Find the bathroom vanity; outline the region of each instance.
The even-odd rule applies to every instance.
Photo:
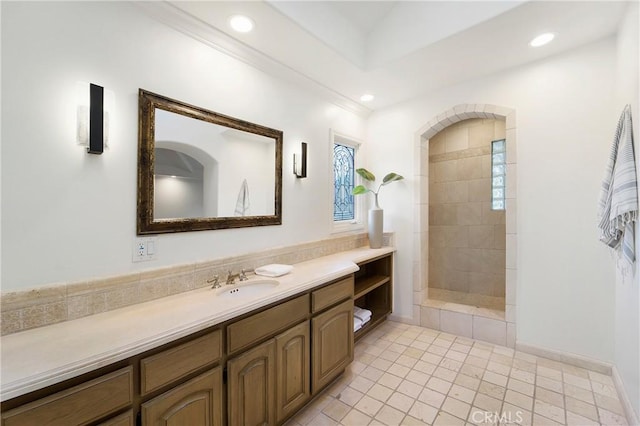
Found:
[[[293,273],[278,278],[279,285],[261,297],[233,299],[216,296],[215,291],[205,288],[93,316],[2,337],[2,425],[60,424],[145,425],[201,425],[282,424],[341,374],[353,358],[354,342],[386,318],[391,311],[393,248],[362,248],[296,264]],[[357,305],[372,310],[372,320],[354,336],[353,327],[354,299]]]

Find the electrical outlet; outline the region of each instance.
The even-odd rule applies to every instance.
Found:
[[[152,237],[148,238],[135,238],[133,243],[132,260],[134,262],[140,262],[149,261],[155,259],[157,251],[157,237]]]

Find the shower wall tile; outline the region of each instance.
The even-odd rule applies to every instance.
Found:
[[[468,227],[468,235],[469,247],[474,248],[486,248],[494,246],[494,234],[495,234],[493,225],[474,225]]]
[[[452,248],[464,248],[469,247],[468,227],[464,226],[446,226],[448,227],[443,227],[445,236],[445,246]]]
[[[444,182],[444,203],[466,203],[468,200],[468,181],[456,181],[454,182]]]
[[[429,248],[442,248],[446,247],[447,237],[446,233],[448,227],[444,226],[431,226],[429,233]]]
[[[469,284],[469,274],[471,273],[464,271],[452,270],[447,272],[448,289],[454,291],[462,292],[466,293],[470,291]]]
[[[492,119],[472,119],[462,121],[446,128],[432,137],[429,143],[440,144],[444,139],[444,153],[438,148],[430,150],[429,167],[434,172],[430,174],[429,189],[429,227],[430,231],[429,248],[438,252],[429,257],[429,287],[447,290],[469,292],[492,296],[504,297],[504,278],[506,238],[504,211],[491,210],[491,141],[503,138],[506,127],[504,121],[498,123]]]
[[[445,154],[445,141],[444,134],[440,132],[434,136],[429,139],[429,155],[441,154]]]
[[[469,180],[474,179],[478,179],[482,177],[482,157],[468,157],[457,160],[457,172],[456,179],[459,181]]]
[[[468,184],[469,202],[487,202],[491,201],[491,179],[487,178],[481,178],[477,179],[469,180]]]
[[[457,225],[478,225],[483,223],[483,203],[477,202],[472,203],[458,204],[456,206],[456,217]]]
[[[434,182],[448,182],[457,180],[458,172],[458,167],[459,162],[464,160],[449,160],[445,161],[433,163],[433,167],[435,172],[435,178]]]
[[[506,250],[506,232],[505,225],[493,225],[493,231],[494,235],[492,248],[503,251]]]
[[[475,119],[470,123],[469,132],[469,145],[472,147],[482,147],[487,145],[487,141],[495,140],[495,129],[494,120]]]
[[[467,127],[451,126],[454,128],[448,129],[445,135],[445,152],[449,153],[449,152],[465,150],[465,149],[469,148],[469,133]]]
[[[497,279],[495,274],[488,273],[482,272],[469,272],[469,292],[472,293],[486,295],[493,295]]]

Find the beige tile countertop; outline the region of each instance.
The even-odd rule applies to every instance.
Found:
[[[208,287],[110,311],[87,317],[8,335],[1,337],[0,400],[4,401],[48,386],[130,357],[225,321],[359,270],[356,264],[391,252],[394,248],[371,249],[364,247],[295,264],[292,273],[276,278],[280,284],[268,293],[252,298],[247,297],[234,300],[219,297]]]

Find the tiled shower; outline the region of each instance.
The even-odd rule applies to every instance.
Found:
[[[496,170],[492,161],[492,142],[505,139],[505,120],[479,118],[460,121],[442,130],[429,140],[429,260],[428,271],[429,299],[440,300],[504,311],[505,293],[505,209],[492,209],[492,171]]]

